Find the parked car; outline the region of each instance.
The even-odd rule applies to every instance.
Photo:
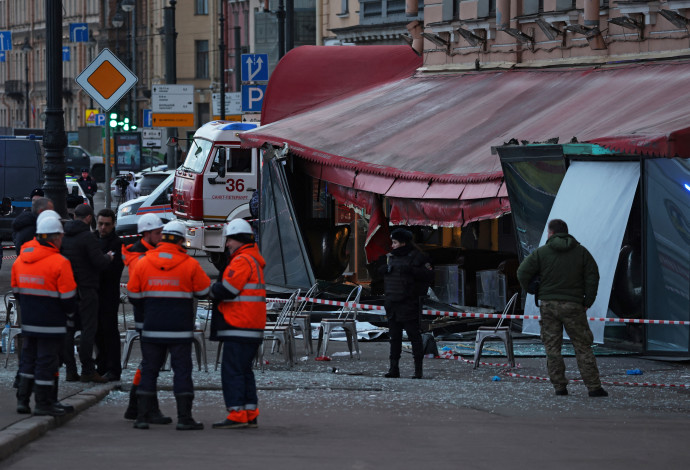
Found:
[[[154,213],[159,216],[164,224],[176,218],[172,211],[170,197],[172,192],[175,173],[167,174],[166,179],[162,182],[147,196],[142,196],[124,203],[119,206],[117,214],[117,218],[115,230],[118,235],[132,235],[137,233],[137,223],[140,216],[147,213]]]

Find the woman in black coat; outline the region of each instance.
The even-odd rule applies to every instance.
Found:
[[[389,325],[390,345],[390,368],[384,377],[395,378],[400,377],[399,364],[402,348],[402,333],[404,328],[412,345],[415,368],[414,378],[422,379],[423,348],[421,332],[421,313],[422,301],[433,278],[433,269],[427,256],[419,250],[413,242],[413,234],[406,229],[398,228],[391,233],[392,251],[387,255],[386,264],[381,268],[384,279],[384,288],[386,313]]]

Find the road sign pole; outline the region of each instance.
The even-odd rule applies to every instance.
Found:
[[[105,132],[105,188],[105,206],[107,209],[111,209],[111,193],[110,189],[111,185],[111,170],[110,147],[110,128],[109,124],[106,119]]]

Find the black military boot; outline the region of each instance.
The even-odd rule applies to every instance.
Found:
[[[193,394],[176,394],[175,396],[177,404],[178,418],[178,422],[176,428],[178,430],[203,430],[204,427],[203,423],[197,422],[192,418],[192,407],[194,396]]]
[[[137,392],[138,386],[133,384],[130,390],[128,406],[124,414],[124,418],[128,420],[135,420],[138,414],[137,409],[138,400],[137,396]]]
[[[33,390],[34,380],[28,377],[20,376],[16,394],[17,400],[17,407],[16,411],[20,414],[31,414],[30,401],[31,395]]]
[[[66,411],[62,408],[56,406],[52,399],[54,386],[50,385],[42,385],[34,384],[34,389],[36,405],[33,414],[36,416],[62,416],[66,414]]]
[[[415,371],[413,376],[411,377],[414,379],[422,379],[423,377],[423,358],[415,358],[414,361]]]
[[[66,413],[70,413],[74,412],[74,407],[71,405],[66,405],[59,402],[58,397],[58,392],[59,376],[55,376],[54,383],[52,394],[52,400],[55,407],[62,408]]]
[[[155,394],[138,392],[137,397],[137,411],[138,413],[135,421],[133,427],[137,429],[149,429],[149,424],[148,417],[150,413],[154,406]]]
[[[391,359],[390,361],[390,365],[389,370],[385,375],[384,373],[384,377],[389,378],[399,378],[400,376],[399,365],[399,360],[395,360]]]
[[[150,412],[148,418],[148,423],[153,424],[162,425],[171,424],[173,421],[171,417],[164,416],[160,409],[158,400],[157,395],[154,395],[154,404],[153,408]]]

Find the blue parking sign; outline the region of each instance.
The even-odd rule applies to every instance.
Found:
[[[104,113],[100,113],[95,115],[95,125],[98,126],[105,126],[106,124],[106,114]]]
[[[266,89],[266,85],[242,85],[242,112],[260,112],[261,110]]]
[[[70,42],[88,42],[89,34],[88,23],[70,23],[70,31],[69,36]]]
[[[143,126],[141,127],[152,127],[152,114],[153,114],[151,109],[144,109],[143,112]]]

